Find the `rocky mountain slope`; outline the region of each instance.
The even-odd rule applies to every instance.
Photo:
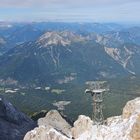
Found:
[[[1,32],[7,40],[16,44],[20,44],[11,49],[0,57],[0,78],[3,82],[10,78],[20,84],[26,84],[58,83],[58,81],[64,81],[67,79],[71,79],[76,81],[81,82],[88,80],[104,79],[109,78],[122,77],[132,75],[140,75],[140,46],[139,41],[140,33],[140,28],[136,27],[125,29],[120,28],[117,26],[112,25],[112,31],[109,25],[104,25],[108,27],[106,32],[103,30],[104,26],[101,28],[103,32],[92,30],[92,26],[100,29],[101,25],[97,24],[90,26],[90,24],[84,24],[85,25],[78,24],[74,25],[64,24],[65,26],[62,28],[63,23],[59,24],[47,23],[48,24],[42,23],[39,24],[34,23],[30,24],[17,25],[13,27],[6,29],[0,30]],[[75,26],[82,29],[76,30]],[[91,32],[87,30],[91,27],[91,28]],[[53,26],[57,24],[59,26]],[[87,25],[89,25],[86,31]]]
[[[44,140],[73,140],[71,139],[80,140],[119,140],[117,139],[126,140],[139,140],[140,138],[140,98],[137,98],[133,100],[128,102],[124,108],[121,116],[117,116],[113,117],[107,119],[106,125],[96,126],[98,125],[93,124],[92,120],[88,117],[82,115],[80,116],[79,117],[77,121],[75,121],[74,125],[68,133],[64,135],[62,131],[66,131],[65,127],[61,127],[62,129],[61,131],[57,129],[56,125],[53,122],[52,126],[49,122],[48,116],[52,117],[56,123],[57,124],[58,124],[56,119],[55,118],[55,114],[59,114],[55,111],[56,112],[50,112],[51,116],[50,115],[46,115],[46,117],[41,119],[46,120],[44,121],[40,121],[43,123],[39,123],[39,127],[36,128],[25,135],[24,140],[37,140],[35,139]],[[59,121],[63,124],[63,120],[62,120],[58,118]],[[51,125],[45,125],[49,123]],[[71,134],[71,136],[69,135],[67,134]]]
[[[126,45],[122,45],[116,48],[105,47],[105,49],[106,53],[110,56],[117,62],[121,65],[122,65],[122,67],[130,73],[135,74],[133,75],[138,74],[139,74],[139,70],[138,70],[140,66],[140,63],[138,61],[140,58],[140,47],[136,45],[132,44],[128,44]]]
[[[47,32],[38,39],[37,42],[38,44],[42,45],[42,47],[55,46],[61,45],[62,46],[67,46],[72,44],[73,43],[78,42],[82,42],[86,41],[86,38],[79,34],[73,33],[75,32],[66,31],[62,31],[58,32],[54,31],[52,32]]]
[[[0,97],[0,140],[22,140],[24,136],[26,133],[27,132],[32,129],[36,126],[36,123],[34,122],[28,117],[23,113],[17,110],[11,103],[4,99],[5,98]]]
[[[122,67],[118,62],[114,61],[114,58],[110,57],[106,52],[104,47],[97,43],[93,40],[88,39],[88,37],[82,36],[78,34],[72,32],[68,32],[48,32],[41,36],[36,42],[32,42],[21,45],[16,47],[3,55],[0,59],[0,67],[1,65],[0,74],[1,78],[5,79],[9,77],[17,81],[21,82],[32,83],[30,82],[39,83],[46,82],[54,83],[66,77],[72,77],[76,80],[80,81],[87,80],[102,78],[112,78],[118,76],[127,75],[129,72]],[[73,74],[75,75],[74,78]]]

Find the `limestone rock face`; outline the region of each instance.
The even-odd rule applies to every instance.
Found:
[[[86,40],[87,39],[79,35],[74,33],[75,32],[70,32],[66,31],[58,32],[52,31],[54,32],[47,32],[40,37],[37,41],[37,43],[41,44],[42,46],[47,47],[51,45],[55,45],[62,44],[60,45],[65,46],[69,45],[74,42],[78,42]]]
[[[139,114],[140,112],[140,97],[139,97],[135,99],[127,102],[127,103],[123,110],[123,118],[127,118],[126,119],[130,117],[131,115],[135,114]]]
[[[132,127],[132,129],[130,133],[130,137],[131,136],[133,140],[140,140],[140,113],[137,117],[137,118],[135,122]]]
[[[48,112],[44,118],[40,118],[38,121],[38,125],[40,126],[44,125],[42,126],[45,126],[49,127],[47,126],[54,128],[59,131],[70,137],[71,137],[71,126],[67,123],[65,119],[63,119],[59,112],[56,110],[52,110]]]
[[[71,140],[73,139],[69,136],[64,135],[64,131],[69,131],[72,136],[75,140],[140,140],[140,98],[136,98],[135,100],[129,101],[126,105],[123,110],[123,114],[120,116],[111,117],[107,119],[107,124],[98,126],[93,124],[92,120],[88,117],[81,115],[78,119],[74,124],[74,126],[70,131],[70,128],[66,129],[61,125],[64,124],[65,126],[65,123],[58,123],[58,121],[62,119],[56,111],[52,111],[44,118],[39,120],[38,123],[40,126],[32,131],[28,132],[25,137],[24,140]],[[56,116],[55,117],[51,114],[56,114]],[[53,119],[49,118],[53,117]]]
[[[25,135],[24,140],[69,140],[67,137],[58,132],[54,129],[49,127],[41,126],[38,127],[33,130],[29,132]]]
[[[74,127],[72,129],[72,136],[75,138],[77,138],[82,134],[87,131],[90,131],[92,129],[93,123],[90,118],[82,115],[81,114],[76,122],[75,120]]]

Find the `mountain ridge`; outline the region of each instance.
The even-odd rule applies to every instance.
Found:
[[[129,40],[129,35],[133,33],[132,28],[124,29],[120,31],[111,31],[102,33],[90,32],[84,32],[70,31],[66,28],[65,30],[59,30],[47,31],[43,34],[42,34],[37,38],[30,41],[17,45],[5,53],[1,56],[0,65],[1,66],[0,75],[1,79],[6,79],[10,78],[17,81],[28,81],[30,83],[34,82],[37,83],[43,83],[44,81],[52,83],[58,81],[66,77],[70,77],[76,81],[83,81],[84,79],[89,80],[103,79],[110,78],[114,78],[120,76],[136,75],[140,73],[139,68],[140,68],[140,64],[138,60],[140,57],[140,48],[137,44],[137,37],[135,41],[130,39],[131,44],[126,41]],[[126,33],[128,29],[128,36],[121,34],[125,31]],[[135,31],[137,28],[137,36],[139,35],[139,28],[135,27]],[[71,76],[71,73],[75,73],[75,77]],[[37,30],[38,28],[36,24],[31,26],[32,27],[36,26]],[[27,28],[30,27],[28,24]],[[47,27],[45,25],[43,28]]]

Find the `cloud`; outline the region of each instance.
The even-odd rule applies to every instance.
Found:
[[[58,20],[63,21],[61,20],[72,21],[94,21],[98,22],[103,21],[136,21],[140,22],[139,11],[140,4],[140,0],[0,0],[0,20],[30,20]]]
[[[4,7],[7,8],[12,7],[12,8],[16,7],[17,8],[22,8],[27,7],[29,8],[38,7],[42,8],[41,7],[47,8],[52,7],[67,7],[71,8],[76,7],[74,8],[86,7],[90,6],[91,7],[102,6],[117,5],[115,4],[120,5],[132,2],[139,2],[139,0],[132,0],[134,1],[130,0],[0,0],[0,7]]]

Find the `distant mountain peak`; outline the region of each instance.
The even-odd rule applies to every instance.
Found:
[[[40,37],[37,41],[37,43],[45,47],[47,47],[53,45],[60,45],[65,46],[69,45],[74,42],[76,42],[85,41],[86,39],[80,35],[73,32],[68,31],[64,31],[58,32],[59,31],[54,31],[52,32],[47,32]]]

